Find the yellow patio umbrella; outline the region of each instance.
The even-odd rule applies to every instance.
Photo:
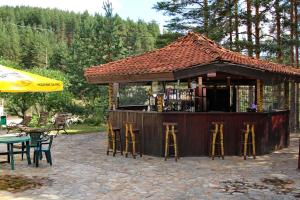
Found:
[[[48,78],[38,75],[23,71],[4,66],[0,65],[0,92],[45,92],[62,91],[63,89],[63,82]]]

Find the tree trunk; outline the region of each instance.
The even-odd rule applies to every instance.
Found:
[[[294,58],[295,60],[294,55],[294,25],[295,27],[294,20],[294,3],[293,1],[295,0],[291,0],[290,5],[291,3],[290,8],[290,39],[292,43],[291,42],[290,51],[290,65],[293,66],[294,66]]]
[[[291,90],[291,99],[290,106],[291,104],[290,111],[290,129],[293,133],[295,131],[296,127],[296,104],[295,85],[297,85],[293,82],[292,81]],[[290,2],[290,40],[293,41],[294,37],[294,1],[292,0]],[[290,50],[290,65],[293,66],[294,66],[294,43],[292,42]]]
[[[240,50],[239,45],[239,21],[238,6],[238,0],[234,0],[234,10],[235,26],[235,47],[237,52],[241,51]],[[237,93],[238,95],[238,92]]]
[[[238,0],[234,0],[234,24],[235,28],[234,26],[235,32],[235,51],[238,52],[240,51],[239,44],[239,17],[238,4]],[[239,86],[236,86],[236,99],[237,103],[236,110],[238,112],[240,112],[240,90]]]
[[[299,68],[299,49],[298,40],[299,42],[298,33],[298,9],[297,11],[298,5],[298,1],[296,0],[294,2],[294,26],[294,38],[296,42],[295,43],[295,52],[296,64],[295,62],[296,68]],[[299,85],[297,82],[296,87],[296,128],[299,129],[299,95]]]
[[[229,43],[230,50],[232,50],[233,42],[233,27],[232,29],[233,25],[233,22],[232,17],[233,19],[232,14],[232,0],[228,0],[229,6],[229,37],[230,45]]]
[[[260,14],[259,10],[260,6],[260,0],[255,0],[255,52],[256,58],[260,58]]]
[[[248,54],[251,58],[253,55],[253,49],[252,32],[252,20],[251,9],[252,5],[251,0],[247,0],[247,20],[246,18],[247,24],[247,42],[248,42],[247,46],[248,52]]]
[[[252,16],[251,12],[252,4],[252,0],[247,0],[247,17],[246,21],[247,25],[247,42],[248,56],[252,57],[253,55],[253,48],[252,31]],[[253,94],[254,90],[253,86],[249,86],[248,94],[249,98],[249,107],[255,102],[255,98]]]
[[[208,8],[208,0],[204,0],[204,28],[205,36],[208,37],[208,31],[209,33],[208,28],[209,13]]]
[[[281,11],[280,6],[279,4],[280,0],[276,0],[275,3],[275,11],[276,25],[277,39],[276,37],[277,41],[277,62],[282,63],[283,59],[282,47],[281,30]]]

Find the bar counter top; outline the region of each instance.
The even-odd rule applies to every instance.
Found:
[[[289,110],[276,110],[260,112],[225,112],[219,111],[201,112],[196,112],[178,111],[166,111],[162,112],[152,111],[132,110],[121,110],[115,109],[117,110],[111,110],[108,112],[129,112],[144,113],[148,113],[165,114],[202,114],[206,115],[213,114],[233,114],[233,115],[237,114],[241,115],[256,114],[269,114],[282,113],[289,112]]]

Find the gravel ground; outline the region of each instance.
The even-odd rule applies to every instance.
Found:
[[[299,134],[292,134],[290,147],[264,156],[259,156],[256,160],[250,159],[245,161],[241,156],[225,157],[225,160],[218,159],[212,160],[207,157],[193,157],[181,158],[176,164],[172,158],[166,161],[159,157],[144,156],[135,160],[130,157],[126,158],[119,154],[115,157],[106,155],[106,141],[105,133],[91,133],[93,134],[61,135],[55,138],[52,153],[54,162],[52,167],[43,160],[39,168],[35,168],[34,165],[28,166],[25,160],[21,161],[20,155],[16,156],[15,171],[10,171],[10,165],[6,163],[0,165],[0,174],[13,175],[43,180],[43,186],[33,189],[15,192],[0,191],[0,200],[51,199],[73,200],[82,199],[86,200],[101,199],[151,199],[155,200],[162,199],[233,199],[300,199],[300,172],[297,168]],[[6,147],[1,145],[0,150],[4,151]],[[5,160],[6,156],[1,156],[0,160]]]

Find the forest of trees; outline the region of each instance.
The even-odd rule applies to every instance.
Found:
[[[77,99],[76,103],[72,102],[68,104],[68,108],[60,109],[70,109],[74,112],[84,112],[89,114],[104,113],[106,108],[107,96],[105,88],[87,84],[83,76],[84,69],[93,65],[97,65],[131,55],[139,54],[165,45],[190,30],[199,32],[223,45],[227,48],[253,57],[272,60],[276,62],[286,64],[292,67],[299,67],[299,41],[298,37],[299,13],[299,4],[297,0],[159,0],[152,8],[167,15],[172,19],[167,24],[165,31],[161,35],[158,24],[154,21],[147,23],[140,20],[136,22],[129,19],[123,19],[113,12],[111,3],[107,0],[99,11],[105,10],[103,15],[99,14],[91,15],[87,12],[81,14],[53,9],[46,9],[26,7],[0,7],[0,59],[5,62],[9,61],[24,69],[35,70],[39,68],[49,70],[59,70],[68,79],[69,85],[68,89],[71,99]],[[298,119],[299,107],[296,103],[299,95],[298,85],[291,84],[291,101],[290,107],[292,111],[292,116]],[[81,101],[84,109],[77,105]]]
[[[57,104],[53,107],[54,111],[67,111],[75,113],[97,116],[94,120],[100,122],[107,106],[107,93],[105,88],[87,84],[83,75],[84,69],[93,65],[98,65],[113,60],[151,50],[156,48],[156,44],[163,46],[165,42],[165,39],[158,41],[160,34],[159,26],[155,21],[147,23],[141,20],[135,22],[129,19],[121,19],[118,15],[113,13],[112,5],[107,1],[99,11],[104,8],[105,14],[90,15],[87,11],[82,14],[51,9],[46,9],[26,7],[0,7],[0,58],[2,64],[41,73],[42,75],[55,74],[53,71],[59,71],[59,75],[51,78],[59,78],[63,77],[66,86],[61,96],[70,96],[67,100],[64,97],[64,104]],[[10,101],[9,111],[15,114],[22,115],[25,108],[35,104],[40,99],[39,103],[45,102],[45,95],[39,94],[12,94],[4,96]],[[17,104],[13,99],[20,99],[24,100],[22,105]],[[43,98],[35,98],[37,96],[43,96]]]

